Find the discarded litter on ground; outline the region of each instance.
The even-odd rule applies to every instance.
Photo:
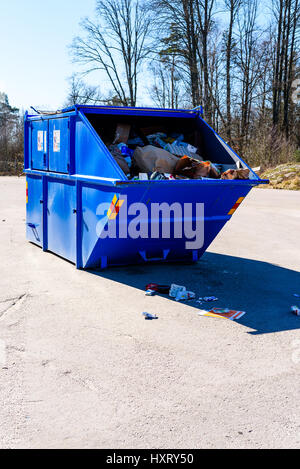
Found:
[[[231,310],[227,308],[213,308],[209,311],[200,311],[199,310],[198,315],[218,318],[225,318],[231,320],[237,320],[239,319],[247,313],[242,311]]]
[[[179,291],[176,296],[175,299],[176,301],[180,301],[194,299],[196,295],[195,294],[194,292],[188,291],[184,290],[186,291]]]
[[[185,286],[175,285],[177,284],[172,284],[170,288],[169,293],[170,297],[171,297],[175,298],[179,292],[187,291]]]
[[[145,294],[147,295],[145,296],[155,296],[156,292],[156,291],[149,289],[150,290],[146,290]]]
[[[175,298],[176,301],[188,300],[193,299],[196,297],[195,293],[191,291],[187,291],[186,287],[174,284],[172,284],[169,293],[170,297]]]
[[[151,290],[158,293],[165,294],[169,294],[170,286],[168,285],[161,285],[154,283],[148,283],[145,288],[147,292]]]
[[[300,308],[297,306],[293,306],[292,305],[291,310],[295,315],[300,316]]]
[[[158,319],[158,316],[151,314],[152,313],[143,312],[142,314],[145,318],[145,320],[151,320]]]
[[[211,296],[207,297],[200,297],[197,302],[202,303],[203,301],[205,302],[209,302],[218,301],[218,298],[214,296]]]

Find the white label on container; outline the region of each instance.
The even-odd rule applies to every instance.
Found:
[[[47,131],[44,131],[44,153],[47,153]]]
[[[44,135],[43,131],[38,131],[37,136],[37,141],[38,151],[43,151],[44,143],[43,145]]]
[[[53,133],[53,152],[60,152],[60,130],[54,130]]]

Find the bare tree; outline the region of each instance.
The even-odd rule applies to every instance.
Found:
[[[226,49],[226,117],[227,121],[226,126],[226,131],[227,139],[230,145],[232,144],[231,129],[232,122],[231,119],[231,86],[232,80],[231,76],[232,62],[233,40],[234,24],[239,10],[241,6],[243,0],[225,0],[225,7],[229,13],[229,21],[228,30],[226,33],[225,47]]]
[[[167,108],[178,108],[181,101],[183,84],[179,73],[175,65],[175,57],[174,56],[161,57],[161,61],[152,63],[151,69],[154,80],[150,90],[150,95],[155,103],[160,107]]]
[[[156,11],[159,11],[158,21],[161,25],[162,31],[170,32],[168,38],[177,52],[177,56],[180,60],[175,64],[188,79],[191,101],[192,106],[204,105],[206,119],[211,123],[212,108],[212,100],[216,105],[216,101],[212,95],[209,71],[209,38],[212,31],[213,19],[215,12],[215,0],[154,0],[153,4]]]
[[[198,59],[202,68],[203,78],[203,102],[205,111],[205,115],[208,122],[210,125],[212,122],[212,101],[213,97],[211,92],[209,72],[209,36],[212,30],[214,13],[215,0],[195,0],[195,4],[197,15],[195,15],[195,19],[199,25],[200,33],[200,38],[198,50]],[[216,100],[213,101],[216,105]]]
[[[96,104],[100,103],[104,101],[101,97],[98,88],[94,86],[88,85],[81,79],[75,74],[73,74],[68,81],[69,81],[69,89],[67,99],[65,105],[68,106],[72,106],[76,104],[83,104],[81,105],[90,104]]]
[[[176,68],[185,78],[186,86],[190,93],[191,99],[191,103],[194,107],[201,104],[200,77],[198,63],[198,58],[199,26],[195,18],[195,11],[196,0],[155,0],[150,2],[154,10],[154,16],[153,20],[159,25],[160,33],[161,47],[165,47],[166,55],[169,48],[170,53],[176,60]]]
[[[226,118],[224,106],[224,101],[225,97],[224,90],[226,84],[224,79],[225,71],[225,65],[222,53],[222,35],[218,27],[215,25],[210,37],[208,53],[209,61],[208,59],[209,73],[209,91],[211,98],[211,125],[218,131],[224,127],[226,127]]]
[[[276,24],[276,37],[275,48],[276,52],[275,57],[273,83],[273,124],[282,128],[288,137],[290,130],[290,126],[289,117],[292,105],[291,98],[291,89],[293,78],[293,73],[295,70],[299,53],[297,58],[297,53],[299,41],[299,30],[300,8],[299,0],[273,0],[273,13]]]
[[[239,84],[239,93],[242,98],[238,101],[240,108],[239,150],[242,155],[249,138],[249,128],[252,108],[256,97],[255,93],[260,82],[262,80],[264,67],[264,59],[268,50],[268,44],[263,39],[262,31],[258,28],[257,23],[258,0],[246,0],[240,11],[238,17],[238,42],[235,51],[234,61],[237,69]]]
[[[151,45],[149,39],[151,24],[149,13],[141,5],[138,0],[97,0],[97,15],[96,22],[86,18],[81,24],[84,33],[84,37],[76,37],[73,42],[72,47],[74,60],[87,66],[86,71],[88,73],[97,70],[105,71],[114,93],[122,105],[136,106],[138,83],[138,78],[143,62],[151,52]]]

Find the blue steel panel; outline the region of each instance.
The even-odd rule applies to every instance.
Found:
[[[30,130],[29,132],[30,123],[28,120],[28,113],[26,110],[24,117],[24,169],[30,169],[30,163],[29,150],[29,146]]]
[[[43,240],[43,205],[41,202],[43,199],[43,188],[42,177],[39,177],[27,175],[26,182],[26,189],[28,196],[26,206],[26,236],[27,240],[39,245],[42,246]]]
[[[43,170],[48,170],[48,121],[46,120],[31,121],[31,165],[32,169]]]
[[[84,268],[101,267],[101,260],[105,257],[108,265],[117,265],[144,262],[148,259],[157,258],[157,253],[160,253],[161,259],[167,261],[192,260],[195,253],[185,247],[186,237],[179,239],[174,238],[172,230],[170,238],[146,239],[133,239],[129,238],[123,239],[99,239],[99,227],[107,228],[107,217],[97,214],[97,207],[104,202],[111,202],[114,195],[119,196],[123,194],[127,195],[128,204],[135,202],[144,202],[150,207],[149,203],[159,203],[166,202],[170,204],[178,201],[183,207],[183,203],[204,203],[205,214],[204,239],[204,245],[198,252],[199,259],[225,224],[231,218],[227,214],[239,197],[245,197],[251,188],[250,184],[245,186],[238,185],[234,186],[226,185],[206,185],[199,181],[197,187],[193,186],[193,191],[187,190],[187,185],[177,185],[176,182],[166,184],[162,182],[157,184],[150,183],[143,185],[136,184],[128,185],[114,189],[102,186],[83,185],[82,192],[82,263]],[[148,224],[148,229],[150,234],[150,221],[144,221]],[[134,217],[128,217],[128,222]],[[167,256],[163,254],[168,251]]]
[[[235,164],[231,157],[226,151],[216,137],[214,132],[211,128],[200,116],[197,120],[197,126],[202,136],[202,141],[204,148],[204,153],[206,158],[212,161],[217,163],[228,164]]]
[[[242,160],[240,156],[235,153],[223,139],[200,117],[198,117],[197,122],[197,126],[200,131],[202,135],[202,139],[204,147],[206,158],[216,163],[229,164],[234,164],[235,162],[229,153],[220,142],[219,139],[220,139],[225,143],[223,144],[234,153],[237,159],[252,171],[250,167]]]
[[[167,118],[172,117],[177,117],[182,118],[193,119],[199,114],[191,110],[182,110],[160,109],[144,108],[122,107],[104,107],[92,106],[79,106],[79,110],[86,114],[92,113],[93,114],[97,114],[125,116],[146,116],[163,117]]]
[[[213,155],[213,162],[220,163],[228,164],[232,164],[233,159],[229,153],[230,150],[236,157],[236,160],[238,160],[246,167],[250,170],[250,174],[255,175],[257,180],[261,179],[253,172],[253,171],[250,167],[215,131],[200,117],[199,117],[197,121],[198,127],[204,136],[203,141],[205,149],[207,155]],[[223,146],[219,140],[220,138],[224,144]],[[227,147],[228,151],[223,147]]]
[[[48,179],[48,207],[47,212],[48,234],[48,250],[53,252],[73,262],[76,262],[76,188],[75,184],[65,180],[56,180]]]
[[[70,151],[70,143],[69,118],[60,118],[58,119],[51,119],[49,122],[49,171],[64,173],[68,173],[69,169],[70,157],[69,159]]]

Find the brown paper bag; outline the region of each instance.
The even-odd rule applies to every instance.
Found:
[[[133,154],[132,161],[133,165],[141,172],[152,172],[157,171],[161,172],[172,173],[179,158],[166,151],[162,149],[149,145],[148,145],[144,147],[137,147]]]

